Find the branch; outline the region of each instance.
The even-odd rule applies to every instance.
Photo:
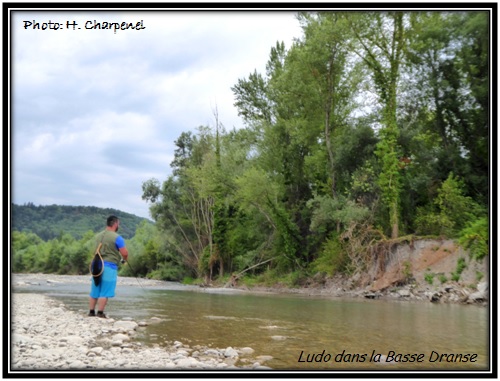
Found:
[[[254,265],[246,269],[239,273],[235,276],[231,276],[231,278],[224,286],[224,288],[228,287],[232,282],[236,280],[242,275],[246,272],[254,268],[271,261],[277,258],[275,257],[272,258]]]

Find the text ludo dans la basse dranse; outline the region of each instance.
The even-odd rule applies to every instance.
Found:
[[[327,353],[325,349],[320,353],[306,353],[302,350],[298,357],[298,363],[361,363],[366,362],[383,363],[421,363],[425,362],[434,363],[473,363],[478,361],[478,353],[442,353],[432,350],[429,354],[421,353],[398,353],[394,351],[389,351],[386,355],[376,352],[374,349],[371,354],[365,353],[349,353],[345,350],[336,354]]]

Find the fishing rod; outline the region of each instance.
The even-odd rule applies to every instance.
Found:
[[[127,263],[135,278],[140,286],[140,287],[144,289],[144,288],[141,283],[140,283],[138,278],[136,274],[137,274],[132,267],[128,261],[129,260],[126,260],[122,258],[122,263]]]

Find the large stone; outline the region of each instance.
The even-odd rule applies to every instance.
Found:
[[[126,331],[131,330],[135,330],[138,326],[139,325],[135,322],[131,321],[127,321],[119,320],[121,321],[116,321],[113,326],[115,329],[120,328],[126,330]]]
[[[477,287],[478,291],[483,293],[486,294],[489,288],[487,282],[480,282]]]
[[[92,352],[99,355],[100,354],[102,353],[103,349],[103,347],[94,347],[90,349],[90,352]]]
[[[114,335],[113,334],[112,339],[114,341],[128,341],[130,340],[129,336],[124,334],[119,333]]]
[[[204,354],[210,356],[216,357],[220,357],[222,354],[218,351],[214,349],[208,349],[204,351]]]
[[[485,293],[480,291],[473,293],[468,296],[468,298],[470,301],[477,302],[481,302],[485,300],[486,298]]]
[[[33,342],[33,340],[31,337],[15,333],[15,334],[12,335],[12,343],[15,344],[29,344]]]
[[[248,347],[243,347],[245,348],[242,348],[238,351],[242,354],[245,354],[246,355],[254,353],[254,350],[252,348]]]
[[[75,360],[69,364],[69,368],[72,369],[81,369],[85,368],[85,364],[81,361],[79,360]]]
[[[231,358],[238,357],[238,352],[234,349],[231,347],[227,347],[224,352],[224,356],[228,358]]]
[[[182,358],[177,361],[177,366],[180,368],[194,368],[199,366],[201,364],[196,359],[192,358]]]
[[[403,290],[399,290],[398,293],[400,297],[409,297],[411,296],[411,292],[410,291],[406,289],[401,289]]]

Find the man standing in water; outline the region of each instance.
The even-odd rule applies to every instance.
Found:
[[[102,318],[107,318],[104,312],[108,299],[115,296],[115,290],[117,282],[117,277],[118,267],[123,258],[125,262],[128,258],[128,251],[125,245],[125,241],[121,236],[117,234],[120,222],[117,216],[112,215],[107,218],[107,225],[105,230],[96,236],[96,248],[100,247],[100,253],[104,262],[104,267],[99,284],[97,286],[93,278],[92,280],[89,303],[89,312],[88,316],[96,316]],[[98,309],[97,314],[95,312],[96,304]]]

